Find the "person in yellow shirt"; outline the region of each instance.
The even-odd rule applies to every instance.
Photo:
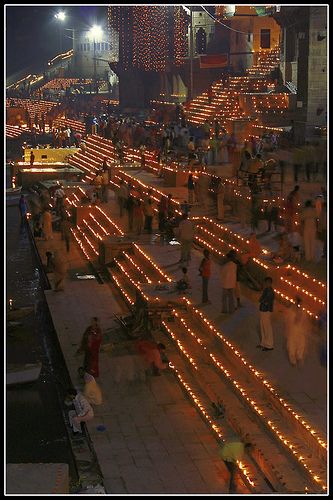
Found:
[[[230,473],[230,476],[228,488],[228,493],[235,493],[237,489],[235,479],[237,472],[238,466],[238,462],[243,460],[245,449],[250,449],[252,445],[248,442],[243,442],[238,436],[234,436],[226,439],[224,442],[220,451],[220,455]]]

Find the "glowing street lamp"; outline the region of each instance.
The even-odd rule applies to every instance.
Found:
[[[59,21],[64,22],[66,18],[66,13],[62,11],[61,11],[54,15],[54,17]],[[59,24],[59,35],[60,51],[60,55],[62,52],[62,37],[61,24]]]
[[[98,39],[103,35],[103,31],[101,27],[96,25],[95,25],[90,29],[89,33],[90,37],[94,39],[94,40]]]
[[[64,21],[66,17],[66,13],[64,12],[58,12],[54,17],[59,20],[62,21]]]

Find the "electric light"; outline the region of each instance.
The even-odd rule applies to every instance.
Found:
[[[54,15],[55,18],[61,21],[64,21],[66,17],[66,13],[62,11]]]
[[[96,40],[101,39],[101,38],[103,35],[103,31],[101,27],[100,26],[94,25],[88,32],[90,39]]]

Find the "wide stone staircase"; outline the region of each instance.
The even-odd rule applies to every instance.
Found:
[[[240,105],[240,96],[250,94],[266,94],[273,103],[277,100],[270,99],[271,94],[267,93],[275,86],[269,77],[271,71],[278,66],[279,60],[279,48],[277,47],[269,51],[263,51],[259,53],[258,60],[256,64],[248,70],[246,76],[238,76],[230,77],[229,81],[226,85],[222,79],[212,85],[212,97],[209,103],[208,91],[204,92],[188,103],[185,107],[185,113],[188,121],[194,124],[201,124],[208,120],[210,121],[216,119],[221,123],[222,127],[226,127],[230,121],[242,118],[251,118],[251,114],[245,112]],[[271,105],[269,101],[266,107],[268,112]]]

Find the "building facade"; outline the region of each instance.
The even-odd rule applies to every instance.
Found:
[[[118,47],[116,44],[112,44],[108,32],[97,35],[93,38],[89,31],[75,32],[74,44],[74,53],[71,61],[70,70],[72,76],[83,78],[94,78],[107,80],[112,85],[117,85],[117,77],[110,69],[109,62],[117,58],[118,56]]]
[[[229,60],[230,66],[235,73],[242,73],[256,63],[256,58],[259,52],[263,50],[269,50],[279,45],[280,39],[280,27],[273,17],[266,15],[259,15],[256,7],[243,5],[241,6],[236,6],[234,14],[228,21],[230,42],[230,47]]]
[[[281,62],[280,67],[284,82],[295,90],[296,94],[295,127],[297,128],[300,142],[313,134],[316,127],[326,127],[327,123],[327,6],[281,6],[280,10],[273,15],[281,27]]]

